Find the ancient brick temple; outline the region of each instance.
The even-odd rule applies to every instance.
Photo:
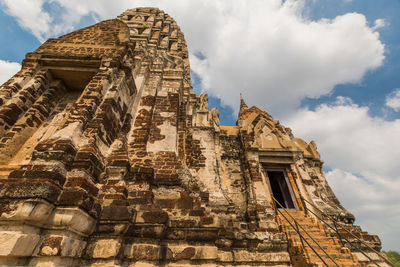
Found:
[[[380,250],[381,244],[378,236],[370,235],[354,225],[354,216],[342,207],[327,183],[322,170],[322,163],[314,142],[308,143],[293,136],[290,130],[257,107],[248,108],[242,99],[237,126],[221,126],[217,108],[209,109],[207,95],[198,96],[192,91],[188,53],[183,34],[173,19],[161,10],[154,8],[137,8],[125,12],[116,19],[103,21],[97,24],[45,42],[35,52],[27,54],[20,71],[0,87],[0,266],[166,266],[321,266],[325,261],[327,266],[388,266],[379,254],[370,249]],[[355,248],[344,242],[343,237],[354,242]],[[328,226],[335,225],[337,233]]]

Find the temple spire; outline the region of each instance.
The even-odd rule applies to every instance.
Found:
[[[241,116],[248,107],[243,98],[242,94],[240,92],[240,108],[238,116],[239,119]]]
[[[241,93],[240,94],[240,110],[245,109],[249,108],[248,107],[245,102]]]

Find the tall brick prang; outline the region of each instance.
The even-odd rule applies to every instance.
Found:
[[[286,211],[305,227],[299,232],[309,230],[322,245],[341,266],[372,266],[371,257],[382,266],[388,266],[380,256],[371,252],[369,246],[380,251],[381,243],[378,237],[362,231],[354,222],[354,216],[341,205],[327,183],[322,168],[323,163],[314,142],[307,143],[293,136],[289,128],[283,126],[264,111],[256,107],[249,108],[242,99],[236,127],[220,125],[218,109],[209,107],[207,94],[196,95],[192,90],[188,52],[183,33],[171,16],[156,8],[138,8],[125,11],[116,19],[103,21],[94,25],[45,42],[36,51],[27,54],[20,71],[0,87],[0,266],[34,266],[38,267],[63,266],[177,267],[186,266],[318,266],[325,261],[331,266],[335,266],[328,256],[317,257],[309,247],[301,245],[302,240],[282,216]],[[330,230],[320,219],[336,224],[340,234]],[[343,236],[356,241],[357,247],[341,244]]]

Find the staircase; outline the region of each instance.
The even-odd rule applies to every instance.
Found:
[[[342,247],[339,240],[336,235],[331,235],[326,227],[314,218],[309,215],[305,215],[303,211],[292,211],[286,210],[287,214],[284,210],[280,209],[282,213],[278,213],[278,222],[282,231],[286,233],[289,243],[289,252],[291,256],[292,263],[294,267],[317,266],[326,266],[318,256],[319,255],[325,262],[329,266],[339,266],[343,267],[360,266],[357,259],[348,248]],[[293,218],[297,221],[298,225],[300,225],[298,229],[304,238],[303,240],[304,248],[303,247],[300,237],[297,232],[289,223],[285,218],[286,217],[296,228],[296,224]],[[324,253],[326,252],[335,262],[334,262]],[[307,242],[314,248],[315,253],[310,247]],[[312,240],[313,238],[320,246],[320,247]]]

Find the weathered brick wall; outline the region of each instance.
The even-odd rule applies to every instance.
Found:
[[[237,126],[220,126],[217,108],[209,110],[207,95],[197,96],[192,90],[188,52],[183,34],[174,20],[161,10],[154,8],[139,8],[126,11],[115,20],[108,20],[46,42],[24,60],[21,71],[0,87],[0,265],[11,266],[271,266],[291,266],[286,234],[278,227],[265,168],[268,160],[287,171],[298,201],[301,195],[333,213],[346,212],[342,222],[352,228],[351,215],[339,203],[328,186],[321,170],[321,162],[314,146],[302,143],[265,112],[257,108],[242,107]],[[296,154],[282,163],[280,153]],[[379,239],[373,238],[368,241],[380,246]],[[268,158],[263,154],[282,149]]]
[[[118,20],[115,19],[103,21],[93,26],[78,30],[55,39],[49,39],[38,48],[34,53],[47,57],[64,58],[82,58],[101,59],[106,57],[113,58],[120,58],[129,41],[129,31],[125,24]]]

